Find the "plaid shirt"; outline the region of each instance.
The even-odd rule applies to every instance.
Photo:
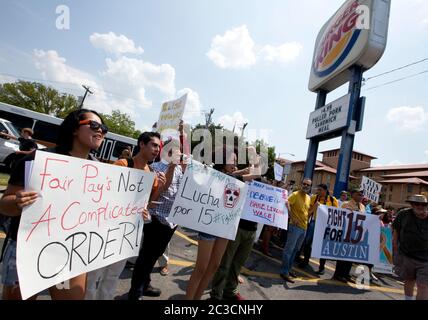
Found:
[[[149,213],[156,216],[162,224],[168,225],[172,230],[176,225],[168,222],[168,217],[172,208],[174,200],[181,182],[183,175],[182,167],[178,164],[175,168],[174,173],[171,184],[167,190],[161,193],[158,201],[163,203],[158,205],[154,208],[149,208]],[[156,162],[151,165],[152,169],[157,172],[161,172],[166,173],[168,168],[169,164],[161,160],[160,162]]]

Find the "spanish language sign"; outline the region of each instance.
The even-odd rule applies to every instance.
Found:
[[[272,226],[287,230],[288,224],[288,213],[286,205],[286,202],[288,198],[287,190],[282,189],[255,181],[248,183],[248,190],[243,212],[241,218],[246,220],[253,221],[258,223]]]
[[[393,274],[393,257],[392,234],[392,228],[389,226],[385,226],[381,228],[380,251],[379,264],[374,266],[373,271],[378,273]]]
[[[246,195],[247,191],[247,187],[245,183],[202,164],[196,161],[192,161],[188,166],[184,175],[175,199],[169,218],[169,222],[223,238],[234,240],[235,238]]]
[[[379,263],[380,227],[380,221],[378,217],[355,211],[322,205],[320,205],[317,211],[317,215],[314,238],[312,246],[312,256],[318,258],[349,261],[360,263],[366,263],[375,265]]]
[[[379,202],[379,199],[382,188],[382,185],[371,179],[365,176],[362,177],[361,187],[364,191],[364,196],[368,198],[370,200],[375,202]]]
[[[157,131],[163,136],[171,135],[175,135],[179,128],[179,123],[183,116],[187,99],[187,93],[179,99],[163,103],[157,124]]]
[[[37,151],[28,182],[28,188],[40,193],[36,202],[23,210],[18,234],[17,253],[17,266],[22,298],[26,299],[45,289],[79,275],[111,264],[130,257],[138,255],[143,225],[142,211],[147,205],[154,179],[154,173],[65,156],[47,152]]]

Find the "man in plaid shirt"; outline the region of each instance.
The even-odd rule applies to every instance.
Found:
[[[153,163],[151,166],[154,171],[165,173],[166,178],[166,182],[161,191],[160,197],[156,203],[149,206],[149,212],[152,218],[151,222],[144,225],[144,230],[143,241],[141,249],[142,262],[136,264],[134,269],[128,299],[133,300],[141,298],[141,293],[146,296],[157,297],[161,295],[161,290],[151,286],[151,280],[150,275],[157,260],[161,257],[168,245],[177,227],[178,226],[168,222],[168,218],[176,195],[183,176],[184,169],[184,165],[180,164],[180,143],[176,140],[168,140],[164,145],[161,154],[161,161]]]

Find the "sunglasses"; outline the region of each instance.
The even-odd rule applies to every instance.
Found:
[[[81,120],[80,122],[79,120],[79,125],[89,125],[90,129],[94,131],[101,129],[102,133],[102,134],[106,134],[108,131],[108,127],[105,125],[97,122],[93,120]]]

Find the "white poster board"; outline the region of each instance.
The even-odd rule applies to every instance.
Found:
[[[157,124],[157,131],[163,136],[161,137],[166,137],[170,135],[178,138],[178,132],[180,120],[182,119],[184,112],[187,99],[187,93],[179,99],[163,103]]]
[[[361,187],[364,191],[364,196],[368,198],[370,200],[377,203],[379,202],[380,194],[382,189],[382,185],[371,179],[365,176],[362,177]]]
[[[274,170],[275,180],[278,181],[282,181],[284,169],[285,168],[278,163],[276,161],[274,164]]]
[[[373,215],[368,215],[364,213],[340,208],[319,205],[317,212],[317,216],[315,228],[314,238],[312,246],[312,257],[319,258],[348,261],[365,264],[379,264],[380,232],[380,221],[378,217]]]
[[[286,205],[286,202],[288,198],[287,190],[261,183],[256,181],[253,181],[248,184],[248,190],[243,212],[241,218],[247,220],[256,222],[262,224],[276,227],[287,230],[288,224],[288,213]]]
[[[236,234],[244,203],[247,190],[245,183],[202,164],[196,161],[192,161],[187,167],[175,199],[169,218],[169,222],[188,228],[231,240],[235,239]]]
[[[84,273],[103,267],[124,259],[138,255],[143,226],[142,211],[147,204],[154,180],[154,173],[149,173],[139,170],[45,152],[37,151],[32,166],[27,166],[27,170],[31,170],[28,185],[29,190],[38,191],[40,195],[36,202],[23,210],[18,233],[17,254],[17,267],[22,297],[26,299],[52,286]]]

